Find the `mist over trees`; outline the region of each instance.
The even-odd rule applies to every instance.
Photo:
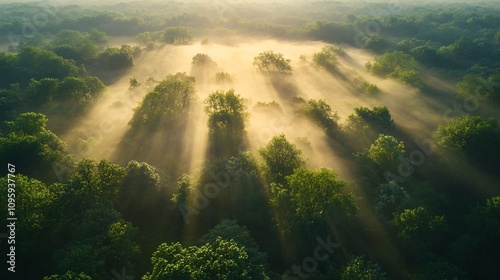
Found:
[[[500,109],[500,6],[497,2],[390,3],[376,2],[295,1],[257,2],[229,1],[59,2],[16,2],[0,4],[0,161],[5,168],[0,173],[0,218],[6,221],[15,215],[15,230],[0,236],[0,251],[4,252],[4,263],[15,262],[16,275],[4,267],[0,279],[12,279],[139,279],[497,279],[499,274],[500,226]]]

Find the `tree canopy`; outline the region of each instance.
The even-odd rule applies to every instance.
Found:
[[[24,113],[19,115],[16,120],[7,122],[7,127],[0,136],[0,158],[9,160],[16,165],[18,172],[39,179],[51,181],[55,181],[57,177],[52,167],[54,163],[66,162],[69,156],[66,144],[53,133],[46,129],[48,119],[44,114],[30,112],[32,113]]]
[[[418,71],[418,63],[412,56],[401,51],[395,51],[391,52],[388,52],[380,56],[375,57],[374,62],[368,62],[366,65],[367,70],[373,73],[378,75],[396,79],[408,84],[418,87],[422,87],[423,83],[421,75]]]
[[[288,75],[292,74],[291,60],[284,57],[284,55],[280,53],[276,53],[272,51],[265,51],[256,56],[253,63],[261,71],[271,73],[284,74],[288,74]]]
[[[162,279],[195,279],[199,280],[210,279],[270,279],[265,273],[265,269],[263,263],[257,263],[249,257],[247,252],[243,246],[239,246],[234,240],[225,240],[219,237],[213,242],[198,246],[184,247],[179,243],[168,244],[164,243],[160,245],[151,258],[153,267],[151,273],[145,275],[143,279],[151,280]]]
[[[272,138],[270,142],[265,146],[259,149],[259,154],[263,157],[267,174],[271,179],[277,182],[284,182],[286,176],[294,174],[294,170],[305,166],[306,161],[302,154],[302,151],[300,150],[294,145],[288,141],[284,134],[282,134]]]
[[[305,223],[313,223],[319,220],[337,219],[355,214],[357,210],[353,194],[347,192],[347,182],[342,180],[332,171],[325,168],[318,170],[297,169],[293,174],[286,177],[286,181],[289,189],[290,200],[295,210],[295,215]]]
[[[133,117],[130,123],[134,128],[145,127],[153,128],[162,123],[165,125],[172,125],[177,120],[188,113],[189,106],[195,94],[195,78],[182,73],[178,73],[174,75],[169,75],[156,86],[153,91],[147,94],[141,103],[136,109]]]
[[[438,150],[444,155],[448,157],[456,157],[456,155],[461,155],[478,163],[485,164],[498,164],[499,154],[500,129],[496,120],[492,119],[488,120],[477,116],[466,116],[455,119],[444,125],[439,126],[435,134],[435,144]]]
[[[241,134],[244,130],[248,115],[245,103],[242,97],[234,92],[234,88],[225,92],[223,91],[216,91],[209,95],[209,96],[205,101],[205,111],[209,118],[208,121],[208,125],[211,132],[217,134],[234,133]]]

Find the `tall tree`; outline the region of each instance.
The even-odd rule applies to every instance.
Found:
[[[292,74],[291,60],[284,57],[284,55],[280,53],[276,53],[272,51],[265,51],[256,56],[253,63],[261,71],[271,73],[281,74],[285,74],[289,75]]]
[[[174,75],[169,75],[156,86],[153,91],[147,94],[141,103],[136,109],[133,117],[130,122],[133,128],[137,128],[141,127],[153,129],[158,125],[164,125],[169,126],[175,124],[181,120],[180,118],[188,113],[189,106],[194,97],[195,89],[195,78],[182,73],[178,73]]]
[[[53,164],[73,162],[68,152],[66,144],[54,134],[50,131],[46,129],[48,119],[45,115],[31,112],[19,115],[17,119],[13,121],[6,122],[7,127],[0,136],[0,158],[5,162],[9,162],[15,165],[18,172],[40,180],[55,181],[58,179]]]
[[[280,183],[285,183],[285,177],[293,174],[294,170],[303,167],[305,167],[306,161],[302,155],[302,151],[300,150],[294,145],[288,141],[284,134],[282,134],[272,138],[270,142],[266,146],[259,149],[259,154],[263,157],[265,165],[265,171],[270,181],[274,181]]]

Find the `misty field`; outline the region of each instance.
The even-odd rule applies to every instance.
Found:
[[[341,280],[376,279],[497,279],[499,274],[500,228],[500,6],[497,2],[457,3],[451,1],[417,3],[405,2],[278,1],[274,2],[213,1],[199,2],[186,0],[178,2],[51,1],[2,3],[0,7],[0,160],[4,166],[0,174],[1,212],[7,229],[0,232],[0,250],[5,259],[0,279],[144,279],[337,279]]]

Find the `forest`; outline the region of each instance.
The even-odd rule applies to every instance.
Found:
[[[257,1],[222,0],[204,1],[62,1],[1,1],[0,8],[0,219],[1,279],[84,280],[250,279],[415,280],[499,279],[500,270],[500,3],[496,1],[467,2],[443,1],[317,1],[297,0]]]

